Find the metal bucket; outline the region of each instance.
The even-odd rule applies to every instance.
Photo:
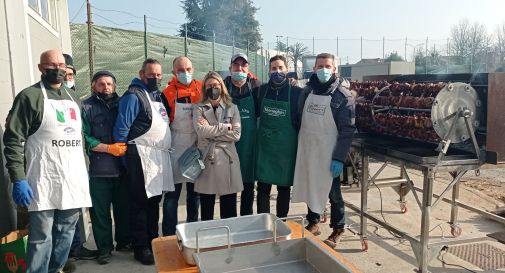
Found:
[[[278,237],[285,239],[289,239],[291,234],[291,230],[283,221],[276,225],[278,219],[275,215],[269,214],[260,214],[256,215],[243,216],[225,219],[179,224],[176,228],[177,244],[185,260],[189,264],[194,265],[193,253],[200,251],[207,251],[225,248],[226,246],[233,247],[264,242],[272,241],[274,237],[274,227],[277,228]]]

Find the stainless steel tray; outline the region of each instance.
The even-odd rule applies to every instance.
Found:
[[[301,238],[297,239],[279,241],[272,243],[264,243],[239,247],[206,252],[196,253],[194,255],[200,273],[224,273],[228,272],[243,273],[300,273],[304,272],[319,273],[343,273],[356,272],[344,264],[327,250],[320,245],[312,238]]]
[[[269,214],[259,214],[225,219],[188,223],[180,224],[176,226],[177,244],[182,253],[185,260],[188,264],[194,265],[193,253],[198,249],[201,251],[207,251],[225,248],[227,244],[234,247],[242,245],[265,242],[273,240],[274,228],[274,224],[278,219],[275,215]],[[289,239],[291,234],[291,230],[283,221],[278,221],[277,228],[277,233],[279,238]]]

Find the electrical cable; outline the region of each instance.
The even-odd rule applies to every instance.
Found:
[[[76,18],[81,12],[83,8],[86,3],[86,0],[84,0],[81,6],[78,11],[74,15],[70,21],[71,22],[73,22]]]
[[[473,273],[477,273],[477,272],[470,269],[461,265],[449,263],[445,262],[444,257],[447,252],[448,252],[449,246],[445,245],[447,246],[442,247],[442,248],[439,252],[437,259],[438,260],[441,262],[442,262],[443,267],[445,268],[446,265],[451,266],[458,267],[466,270]],[[443,251],[443,255],[442,253]]]

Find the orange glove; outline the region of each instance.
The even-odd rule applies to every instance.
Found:
[[[127,149],[127,147],[125,143],[117,142],[119,143],[109,144],[107,147],[107,152],[110,154],[118,157],[124,155]]]

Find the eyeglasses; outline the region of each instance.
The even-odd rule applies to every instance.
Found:
[[[242,67],[247,68],[249,66],[248,63],[241,64],[239,63],[232,63],[232,66],[237,67]]]
[[[64,63],[58,63],[60,64],[54,63],[42,63],[41,65],[45,66],[46,68],[53,69],[58,68],[63,69],[67,68],[67,65]]]

